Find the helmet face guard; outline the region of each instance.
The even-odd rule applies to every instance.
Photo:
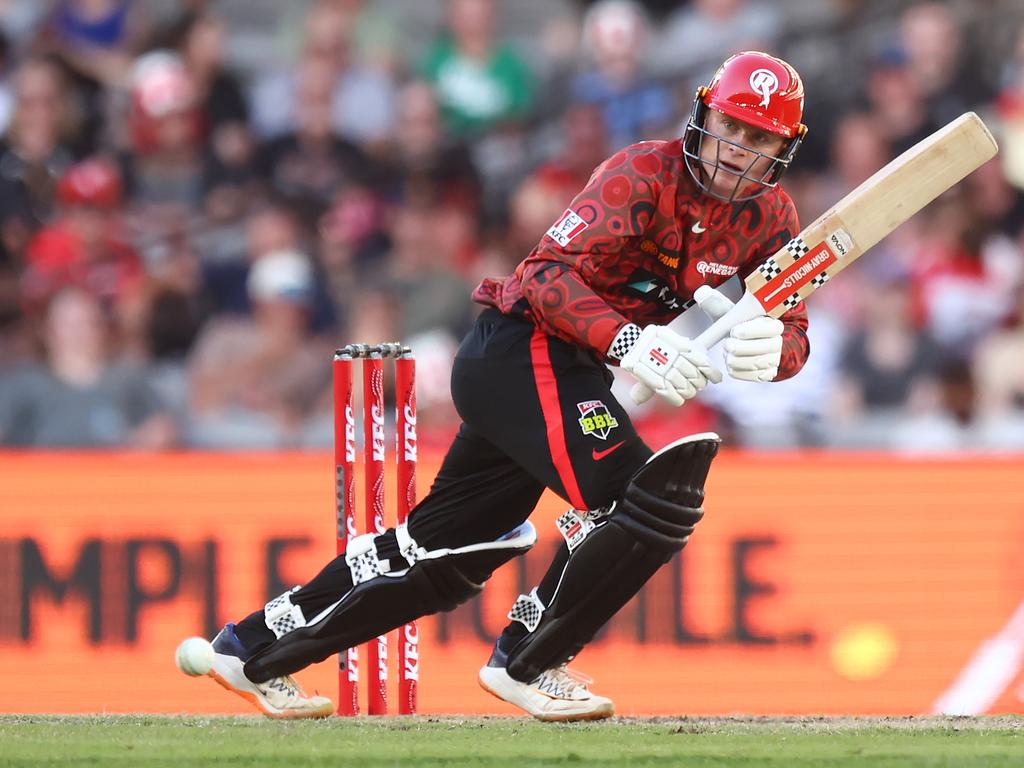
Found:
[[[700,88],[697,93],[684,135],[683,152],[687,169],[699,188],[708,195],[724,202],[743,202],[754,198],[775,187],[792,160],[803,139],[805,132],[802,125],[779,156],[770,155],[721,137],[704,128],[708,109],[703,99],[706,88]],[[753,156],[745,168],[738,172],[721,164],[722,143],[735,145]],[[720,173],[735,178],[735,184],[727,195],[714,190],[714,184]],[[714,160],[703,160],[701,156],[706,140],[717,141]],[[751,175],[752,168],[763,158],[771,159],[770,164],[762,175]]]
[[[806,133],[806,127],[801,123],[804,98],[803,84],[796,70],[783,60],[759,51],[745,51],[731,57],[724,62],[708,86],[698,89],[684,135],[683,148],[687,168],[697,185],[708,195],[727,202],[739,202],[754,198],[775,187],[792,160]],[[706,119],[711,108],[743,123],[788,140],[786,146],[778,156],[772,156],[713,134],[706,129]],[[745,169],[733,169],[722,163],[721,142],[736,146],[754,156]],[[728,194],[712,191],[719,172],[735,178],[736,182]],[[717,141],[714,160],[700,158],[707,139]],[[753,176],[752,169],[763,158],[771,161],[763,174]]]

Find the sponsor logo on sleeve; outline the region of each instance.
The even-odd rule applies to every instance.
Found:
[[[551,227],[546,234],[561,246],[564,247],[588,227],[587,222],[571,209],[567,209],[559,219]]]

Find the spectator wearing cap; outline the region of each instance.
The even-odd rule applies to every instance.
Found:
[[[314,272],[310,260],[302,253],[286,250],[269,253],[254,263],[246,284],[254,309],[251,317],[226,316],[213,319],[204,326],[188,362],[189,400],[191,407],[190,443],[196,447],[225,449],[244,448],[275,449],[298,445],[309,418],[328,395],[331,345],[310,333],[310,314],[314,291]]]
[[[27,251],[27,263],[22,279],[22,294],[25,307],[31,311],[44,307],[54,295],[69,286],[81,288],[95,298],[110,315],[117,314],[125,303],[137,297],[142,289],[145,275],[137,253],[125,242],[121,232],[122,185],[117,167],[105,158],[93,157],[71,166],[57,184],[58,213],[53,223],[39,231],[31,241]]]
[[[248,281],[254,265],[266,256],[278,251],[304,251],[306,238],[297,216],[288,206],[269,203],[251,206],[230,245],[230,249],[220,253],[205,251],[200,254],[200,266],[203,297],[210,312],[216,314],[250,315],[254,309]],[[311,309],[311,319],[314,330],[322,330],[333,325],[335,318],[331,297],[323,281],[318,280],[314,282]]]
[[[131,98],[128,115],[129,151],[121,157],[127,194],[133,213],[133,227],[139,247],[145,252],[176,231],[181,231],[198,211],[202,201],[202,156],[203,118],[192,79],[178,56],[170,51],[154,51],[139,58],[133,66],[131,74]]]

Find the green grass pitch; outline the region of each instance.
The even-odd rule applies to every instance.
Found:
[[[421,716],[278,722],[255,717],[71,716],[6,716],[0,716],[0,766],[169,766],[329,766],[333,768],[416,766],[455,766],[473,768],[580,765],[593,766],[691,766],[725,768],[736,766],[801,768],[805,766],[895,768],[913,767],[988,768],[1024,765],[1024,717],[954,718],[616,718],[598,723],[544,724],[525,719]]]

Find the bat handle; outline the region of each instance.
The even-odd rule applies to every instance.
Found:
[[[732,328],[741,323],[766,314],[765,308],[749,290],[723,315],[697,337],[695,341],[707,350],[729,335]]]

